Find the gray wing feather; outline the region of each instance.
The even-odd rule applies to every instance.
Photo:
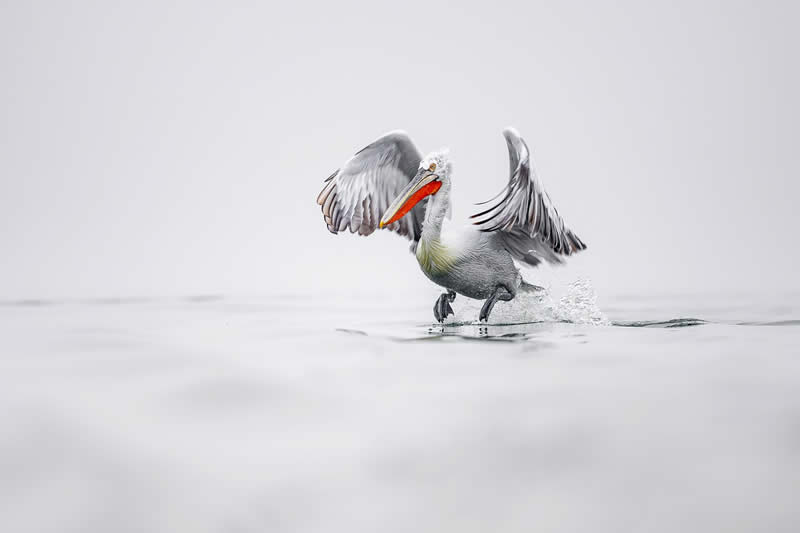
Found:
[[[481,231],[493,233],[501,246],[508,250],[517,259],[534,266],[540,263],[542,259],[552,263],[562,263],[562,256],[569,256],[587,247],[575,233],[568,229],[549,197],[531,166],[529,150],[526,143],[513,128],[506,128],[503,133],[508,146],[510,166],[510,178],[508,183],[499,195],[485,203],[490,203],[497,200],[491,207],[472,216]]]
[[[334,234],[349,228],[350,232],[368,236],[377,229],[382,215],[396,197],[408,184],[416,173],[422,156],[407,134],[401,131],[393,131],[381,137],[355,154],[338,170],[325,180],[325,184],[317,199],[329,230]],[[407,215],[385,228],[405,236],[414,241],[419,241],[426,202],[422,200]]]

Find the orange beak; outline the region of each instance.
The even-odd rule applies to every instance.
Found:
[[[437,179],[438,175],[429,173],[413,181],[411,185],[396,198],[384,214],[379,224],[380,228],[390,225],[404,216],[418,203],[427,196],[434,194],[441,188],[442,182]]]

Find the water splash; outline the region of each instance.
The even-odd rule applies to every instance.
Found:
[[[567,286],[565,294],[556,300],[550,289],[533,292],[520,291],[511,302],[497,302],[491,315],[489,324],[513,324],[543,322],[566,322],[578,324],[603,325],[611,325],[609,319],[602,313],[597,304],[597,295],[589,279],[579,279]],[[462,304],[458,306],[457,314],[447,321],[446,325],[471,324],[478,324],[477,317],[484,302],[460,297]]]

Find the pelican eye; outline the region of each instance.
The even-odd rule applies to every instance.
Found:
[[[436,163],[431,163],[429,167],[429,171],[431,172],[434,172],[436,169]]]

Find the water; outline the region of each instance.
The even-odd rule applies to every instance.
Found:
[[[471,531],[797,531],[800,526],[800,357],[800,309],[791,296],[709,296],[596,298],[589,284],[580,281],[559,295],[540,294],[496,307],[492,325],[474,324],[478,304],[456,299],[457,316],[443,326],[431,324],[433,297],[408,295],[226,297],[204,296],[182,299],[3,302],[0,313],[0,531],[191,531],[196,532]]]

